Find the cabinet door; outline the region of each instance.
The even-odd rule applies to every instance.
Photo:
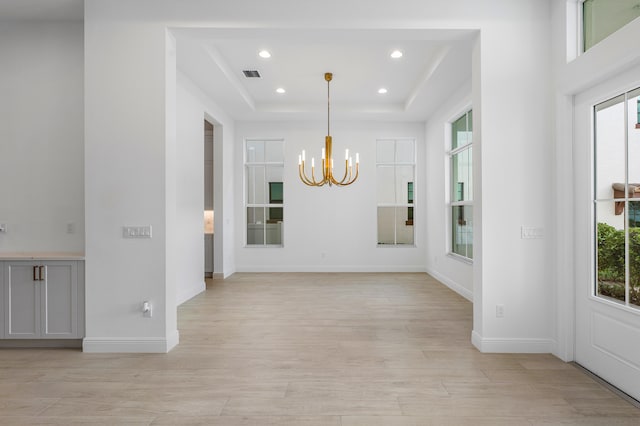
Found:
[[[41,337],[48,338],[78,338],[78,279],[77,262],[50,261],[44,263],[44,280],[40,288],[41,294]]]
[[[5,338],[23,338],[30,339],[40,337],[40,326],[41,322],[40,309],[40,281],[34,280],[34,270],[38,264],[30,262],[6,262],[4,270],[5,291],[4,298],[4,332]]]

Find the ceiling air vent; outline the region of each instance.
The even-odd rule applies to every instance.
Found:
[[[243,73],[246,78],[261,78],[259,71],[255,70],[243,70]]]

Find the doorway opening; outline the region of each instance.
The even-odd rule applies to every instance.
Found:
[[[214,271],[214,183],[214,151],[213,147],[214,137],[214,125],[205,119],[204,122],[204,257],[204,274],[205,278],[212,278]]]

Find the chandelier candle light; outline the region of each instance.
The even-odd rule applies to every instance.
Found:
[[[352,184],[357,179],[359,171],[359,153],[356,153],[355,166],[355,174],[353,170],[353,162],[352,157],[349,157],[349,150],[345,149],[345,170],[344,175],[341,180],[335,179],[333,173],[334,163],[332,155],[332,138],[330,135],[330,119],[329,121],[330,105],[329,86],[332,79],[332,73],[325,73],[325,79],[327,82],[327,135],[325,138],[325,148],[322,149],[322,180],[316,180],[315,175],[315,158],[311,158],[311,174],[309,179],[305,171],[305,151],[303,150],[299,157],[298,165],[300,178],[305,185],[321,187],[326,184],[330,185],[345,186]]]

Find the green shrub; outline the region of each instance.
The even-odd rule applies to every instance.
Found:
[[[625,298],[625,290],[624,283],[599,282],[598,289],[598,294],[616,299],[624,302]],[[640,288],[630,287],[629,294],[630,303],[640,307]]]
[[[625,263],[625,241],[624,230],[619,230],[605,223],[597,223],[598,276],[599,285],[601,293],[624,301]],[[630,302],[640,306],[640,228],[632,226],[629,230],[629,257],[630,289]]]
[[[614,227],[604,223],[597,223],[597,230],[598,271],[598,281],[611,281],[624,283],[625,279],[625,260],[624,231],[615,229]]]

